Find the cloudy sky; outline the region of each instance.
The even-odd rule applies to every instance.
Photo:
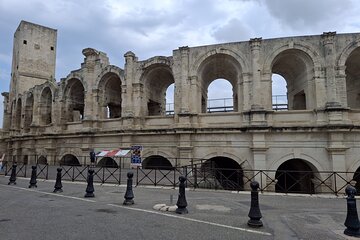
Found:
[[[13,35],[21,20],[24,20],[57,29],[58,33],[56,72],[57,81],[69,74],[71,70],[78,69],[83,60],[82,49],[91,47],[107,53],[111,63],[123,68],[124,62],[123,54],[131,49],[141,60],[158,55],[170,56],[173,50],[181,46],[194,46],[234,41],[246,41],[254,37],[271,38],[288,36],[321,34],[322,32],[335,31],[339,33],[360,32],[360,3],[356,0],[185,0],[57,0],[0,0],[0,91],[5,92],[9,91],[12,55],[12,45]]]

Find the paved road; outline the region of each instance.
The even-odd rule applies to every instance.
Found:
[[[86,185],[82,183],[63,182],[63,193],[53,195],[54,181],[39,180],[37,189],[28,189],[29,179],[17,178],[17,185],[7,185],[8,177],[0,176],[0,201],[1,205],[0,218],[0,239],[12,239],[23,240],[36,239],[67,239],[129,239],[133,240],[184,239],[209,240],[232,239],[346,239],[342,233],[344,229],[344,222],[346,215],[346,201],[344,197],[315,197],[272,195],[260,195],[260,205],[263,218],[264,227],[257,229],[252,229],[247,226],[250,198],[250,193],[233,193],[224,191],[186,190],[189,214],[181,215],[171,212],[164,212],[153,210],[153,205],[161,203],[170,204],[171,194],[175,205],[178,190],[161,188],[152,188],[140,187],[134,188],[135,205],[127,207],[122,205],[125,190],[125,186],[110,185],[95,185],[95,198],[84,198]]]

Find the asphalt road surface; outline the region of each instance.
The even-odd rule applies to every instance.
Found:
[[[154,211],[153,206],[160,203],[170,206],[176,204],[179,189],[140,187],[134,188],[135,204],[130,206],[122,206],[126,186],[95,184],[95,198],[84,198],[86,185],[82,183],[63,182],[63,192],[54,194],[54,181],[37,180],[37,188],[28,189],[30,179],[18,178],[15,185],[8,185],[9,177],[0,176],[0,239],[28,240],[89,239],[159,240],[190,239],[202,240],[243,239],[314,239],[318,240],[341,239],[350,239],[343,234],[346,215],[346,201],[345,196],[336,197],[332,195],[320,196],[301,196],[273,194],[260,194],[259,199],[262,216],[263,228],[251,228],[247,226],[248,216],[250,205],[250,192],[244,192],[212,191],[187,189],[186,194],[189,213],[181,215],[173,212]]]

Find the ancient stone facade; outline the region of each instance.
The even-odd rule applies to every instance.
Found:
[[[173,51],[173,56],[158,56],[140,61],[132,51],[125,54],[125,65],[123,69],[110,64],[105,53],[89,48],[83,50],[84,60],[80,69],[73,71],[59,82],[54,81],[56,31],[22,21],[15,35],[13,63],[10,94],[5,93],[4,120],[2,143],[9,156],[14,156],[18,162],[25,158],[33,162],[32,156],[41,156],[50,164],[58,163],[62,159],[72,156],[82,163],[82,156],[88,156],[89,150],[95,148],[112,149],[143,145],[143,159],[166,159],[172,166],[189,164],[191,159],[215,159],[220,166],[228,166],[234,164],[243,169],[276,170],[269,175],[276,175],[275,171],[281,168],[315,171],[356,172],[360,165],[360,34],[338,34],[330,32],[319,35],[268,39],[255,38],[245,42],[237,42],[195,47],[181,47]],[[231,83],[233,92],[233,112],[207,113],[207,90],[210,83],[217,79],[225,79]],[[286,79],[287,86],[288,110],[274,112],[272,100],[272,76],[275,72]],[[174,104],[174,114],[167,116],[165,106],[166,88],[175,83]],[[343,177],[348,180],[353,179],[353,173],[343,173]],[[26,32],[29,28],[33,29],[32,34]],[[32,51],[23,49],[28,46]]]

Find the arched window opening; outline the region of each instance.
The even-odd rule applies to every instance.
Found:
[[[312,179],[314,178],[314,174],[312,169],[307,162],[301,159],[292,159],[287,161],[280,165],[276,172],[275,178],[278,180],[275,186],[275,191],[285,193],[298,193],[311,194],[315,193],[314,186]]]
[[[173,169],[172,165],[168,159],[164,157],[157,155],[153,155],[146,158],[142,161],[142,168],[147,169],[160,169],[169,170]]]
[[[15,128],[19,130],[21,127],[21,118],[22,106],[22,102],[20,98],[19,98],[16,105],[15,123]]]
[[[199,99],[201,106],[200,108],[202,113],[213,112],[223,112],[238,111],[238,92],[241,74],[241,67],[238,61],[230,55],[219,53],[209,57],[205,60],[203,62],[199,68],[199,74],[201,83],[201,87]]]
[[[147,109],[147,114],[150,116],[166,115],[166,96],[167,90],[174,82],[174,78],[171,70],[169,66],[161,64],[156,64],[149,67],[144,76],[145,86],[144,91],[145,89],[145,94],[146,98],[145,98]]]
[[[60,165],[73,166],[81,166],[81,165],[78,159],[74,155],[70,154],[65,154],[67,155],[64,155],[60,161]]]
[[[29,93],[29,94],[26,100],[25,109],[24,129],[25,132],[29,132],[31,123],[32,123],[33,117],[33,110],[34,98],[32,93]]]
[[[213,81],[212,81],[209,86],[207,92],[208,92],[207,97],[208,95],[207,104],[207,111],[208,113],[219,112],[230,112],[234,111],[234,99],[237,99],[232,96],[233,92],[232,86],[230,82],[228,80],[224,79],[217,79]]]
[[[97,164],[97,167],[101,167],[114,168],[118,168],[118,165],[114,159],[110,157],[106,157],[102,158]]]
[[[41,96],[39,109],[40,123],[42,125],[47,125],[52,123],[52,93],[49,87],[46,87],[42,92]]]
[[[241,167],[237,162],[230,158],[224,157],[215,157],[206,161],[201,167],[201,171],[207,178],[206,182],[211,184],[210,188],[214,187],[223,189],[228,190],[235,190],[240,191],[244,189],[244,185],[243,176],[244,176],[243,171]],[[208,186],[203,186],[206,187]]]
[[[315,93],[313,84],[314,72],[314,65],[312,60],[310,56],[306,53],[300,50],[294,49],[289,49],[291,50],[286,50],[277,55],[274,60],[272,65],[273,81],[273,88],[277,88],[276,84],[279,78],[278,74],[285,80],[286,84],[287,93],[282,95],[287,95],[287,102],[289,110],[301,110],[313,108],[315,107]],[[273,109],[276,106],[274,102],[279,99],[273,97]],[[274,109],[277,110],[285,110],[283,109]]]
[[[355,187],[357,191],[357,195],[360,195],[360,166],[356,171],[353,176],[353,180],[357,183],[355,183]]]
[[[103,83],[104,88],[103,95],[104,93],[103,99],[106,113],[105,114],[105,118],[120,118],[122,109],[121,106],[122,102],[121,93],[122,95],[121,81],[119,77],[115,74],[113,73],[108,73],[102,78],[100,87]]]
[[[287,87],[287,85],[286,81],[281,75],[277,74],[272,74],[272,109],[276,111],[288,110]]]
[[[71,79],[69,82],[68,89],[69,87],[68,94],[66,103],[67,107],[66,108],[68,112],[68,118],[67,118],[69,122],[76,122],[80,121],[84,119],[84,109],[85,105],[84,100],[84,89],[83,85],[80,80],[76,79]]]
[[[355,109],[359,109],[360,107],[360,48],[356,48],[349,56],[345,64],[346,68],[345,70],[346,78],[346,88],[348,107]]]
[[[167,88],[165,97],[166,99],[166,115],[174,115],[174,102],[175,88],[175,84],[173,83]]]

